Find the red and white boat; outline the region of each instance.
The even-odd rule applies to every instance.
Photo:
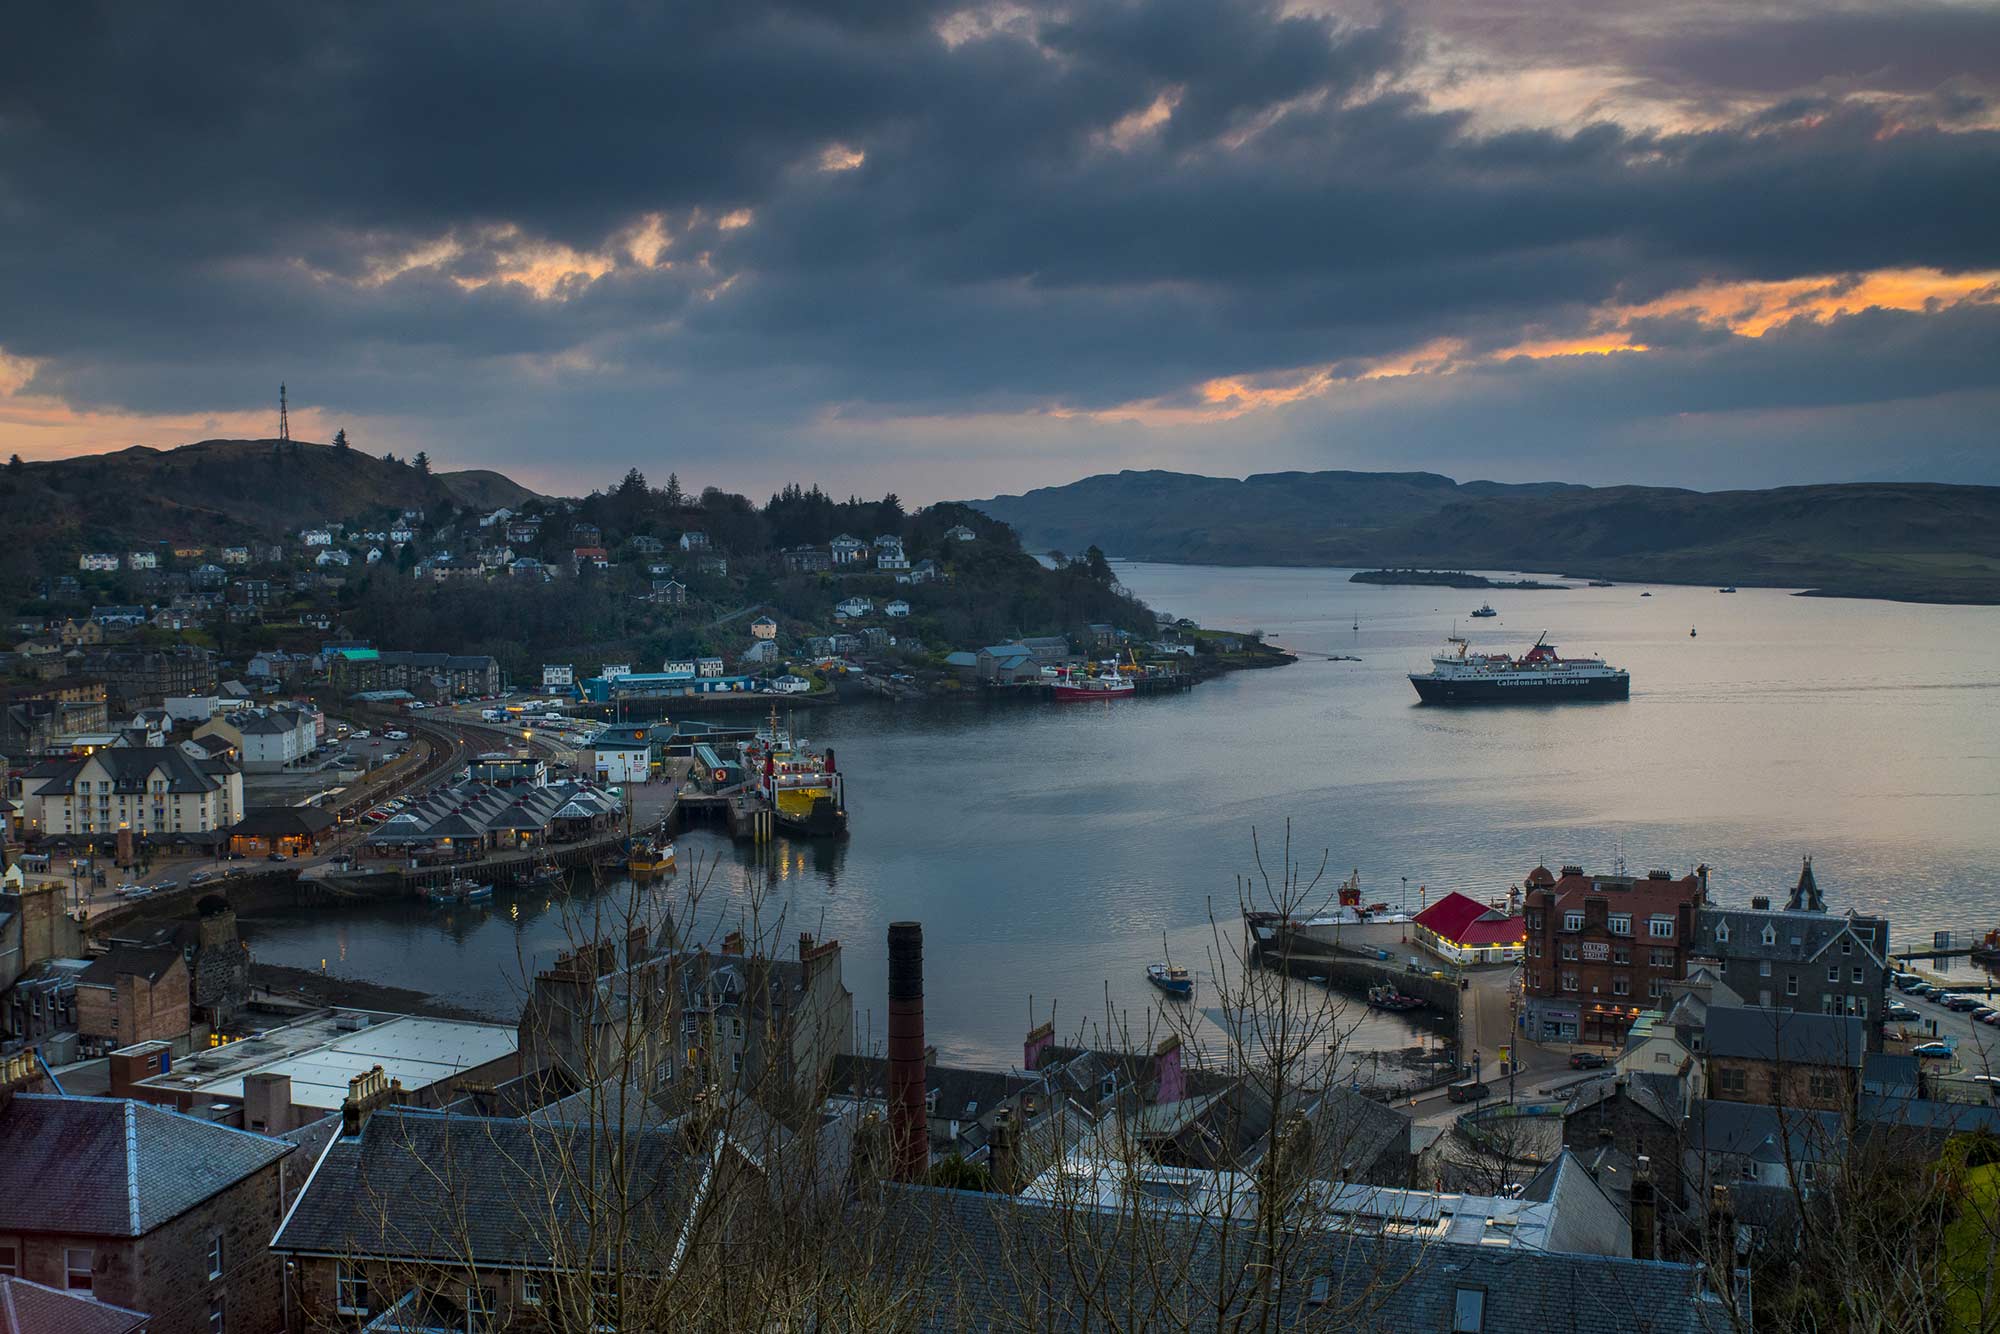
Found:
[[[1053,696],[1058,701],[1112,699],[1128,697],[1136,693],[1136,688],[1132,680],[1118,673],[1115,667],[1105,667],[1097,675],[1088,675],[1066,670],[1059,672],[1053,684]]]

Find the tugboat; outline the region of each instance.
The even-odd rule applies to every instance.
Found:
[[[1497,611],[1488,604],[1483,603],[1480,607],[1468,614],[1473,618],[1492,618],[1497,616]]]
[[[1098,675],[1080,675],[1065,669],[1057,677],[1052,687],[1053,698],[1060,702],[1130,697],[1136,694],[1135,682],[1113,669],[1102,670]]]
[[[1472,653],[1464,637],[1451,636],[1449,651],[1433,656],[1431,672],[1411,674],[1409,678],[1422,701],[1430,705],[1511,701],[1563,701],[1579,699],[1628,699],[1631,683],[1627,670],[1610,667],[1600,658],[1562,658],[1544,634],[1518,659],[1505,654]]]
[[[817,752],[778,728],[774,707],[768,728],[744,746],[746,765],[756,776],[756,790],[772,807],[775,823],[787,832],[808,837],[841,837],[847,833],[847,814],[844,795],[844,776],[838,770],[832,748]]]
[[[1400,993],[1392,986],[1386,984],[1368,988],[1367,997],[1369,1008],[1393,1012],[1407,1012],[1422,1008],[1426,1005],[1422,999]]]
[[[1191,997],[1193,984],[1189,970],[1182,966],[1165,963],[1152,963],[1146,967],[1147,978],[1150,982],[1168,995],[1180,998]]]

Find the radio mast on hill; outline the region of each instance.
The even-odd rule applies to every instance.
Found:
[[[280,398],[280,412],[278,426],[278,440],[280,445],[290,442],[287,402],[287,393],[285,384],[281,383]]]

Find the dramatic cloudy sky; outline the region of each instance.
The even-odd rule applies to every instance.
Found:
[[[1878,476],[2000,481],[2000,5],[1934,0],[1409,0],[1399,5],[1152,0],[940,6],[909,0],[715,0],[455,6],[421,4],[41,5],[12,16],[0,54],[0,449],[33,457],[273,431],[278,381],[290,382],[296,434],[495,468],[564,492],[601,484],[628,466],[756,491],[792,478],[916,499],[988,494],[1129,466],[1235,473],[1292,467],[1432,468],[1456,475],[1722,486]]]

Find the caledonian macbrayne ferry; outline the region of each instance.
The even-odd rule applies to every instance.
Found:
[[[1562,701],[1581,699],[1624,699],[1629,696],[1630,680],[1627,670],[1608,666],[1602,658],[1562,658],[1544,633],[1534,646],[1518,659],[1505,654],[1473,653],[1464,637],[1451,636],[1448,651],[1432,656],[1433,671],[1411,674],[1409,679],[1423,702],[1431,704]]]

